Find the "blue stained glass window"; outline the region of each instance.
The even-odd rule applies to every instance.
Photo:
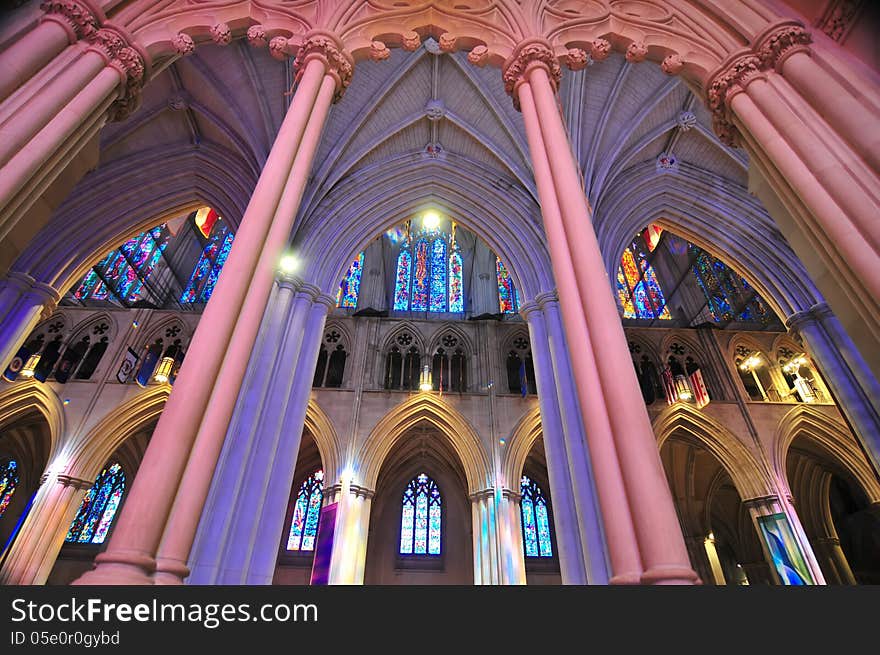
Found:
[[[641,318],[650,319],[654,318],[667,320],[672,318],[665,301],[664,295],[653,267],[649,264],[647,251],[653,252],[659,240],[662,230],[652,225],[635,237],[631,244],[624,250],[618,271],[616,289],[617,295],[624,312],[624,318]]]
[[[445,312],[447,309],[447,248],[444,238],[436,238],[433,243],[431,253],[430,300],[429,311],[436,312]]]
[[[71,524],[65,541],[83,543],[103,543],[108,533],[125,489],[125,475],[119,463],[113,463],[103,469],[84,498],[76,516]]]
[[[411,269],[412,261],[408,246],[404,246],[399,255],[397,269],[395,286],[394,309],[400,311],[406,311],[409,306],[409,297]]]
[[[520,305],[520,299],[518,290],[515,287],[512,277],[501,260],[496,257],[496,270],[499,295],[499,308],[501,313],[508,313],[513,314],[517,313]]]
[[[323,496],[323,470],[318,470],[310,476],[302,483],[295,506],[287,542],[287,551],[314,551]]]
[[[462,258],[459,247],[456,243],[452,249],[449,261],[449,312],[462,312],[464,303],[463,296],[463,284],[462,277],[463,265]]]
[[[525,555],[529,557],[552,557],[552,548],[550,519],[546,500],[540,487],[533,480],[523,475],[521,482],[521,510]]]
[[[234,235],[221,218],[216,220],[213,227],[211,236],[193,270],[186,286],[180,297],[180,302],[185,304],[194,303],[206,303],[210,298],[223,267],[227,259],[234,240]]]
[[[364,254],[362,251],[356,260],[353,261],[341,283],[337,295],[337,307],[351,308],[355,308],[357,305],[359,289],[364,261]]]
[[[429,281],[429,267],[430,265],[427,240],[421,239],[416,243],[415,250],[415,259],[410,304],[411,311],[428,311]]]
[[[442,546],[441,539],[442,503],[440,491],[435,482],[426,473],[421,473],[407,485],[402,500],[400,555],[440,555]]]
[[[2,517],[10,503],[19,481],[17,461],[9,459],[4,462],[0,462],[0,517]]]
[[[144,299],[145,284],[153,273],[170,239],[170,232],[164,224],[128,240],[117,249],[110,252],[86,274],[73,294],[74,298],[81,301],[92,300],[107,300],[112,298],[127,304]]]
[[[745,280],[722,262],[697,246],[688,244],[693,263],[692,271],[706,299],[708,308],[716,322],[735,320],[768,323],[773,319],[773,314],[768,308],[765,302]]]

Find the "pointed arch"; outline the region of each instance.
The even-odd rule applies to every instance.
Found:
[[[387,334],[383,342],[382,351],[384,354],[391,348],[396,345],[402,349],[407,349],[413,346],[417,348],[422,355],[425,355],[428,351],[420,329],[412,323],[408,321],[403,321],[396,325],[392,331]],[[412,338],[412,342],[404,345],[397,343],[397,337],[403,334],[409,334]]]
[[[356,475],[362,485],[375,490],[382,464],[394,446],[408,430],[423,421],[430,423],[444,435],[452,446],[463,467],[467,481],[469,494],[490,487],[492,478],[489,456],[476,431],[460,412],[434,395],[422,393],[411,398],[389,411],[374,427],[361,448],[355,461],[361,462]]]
[[[771,453],[773,468],[780,480],[788,484],[787,456],[792,443],[797,437],[806,437],[821,447],[843,468],[851,474],[862,488],[871,503],[880,502],[880,483],[851,432],[843,422],[818,408],[808,405],[799,405],[787,413],[780,422],[774,435]]]
[[[471,356],[476,352],[473,341],[467,333],[458,326],[454,324],[446,324],[434,332],[430,339],[427,353],[434,353],[438,348],[443,347],[448,349],[449,347],[443,344],[442,341],[448,335],[454,336],[458,341],[452,348],[463,348],[466,355]]]
[[[108,332],[106,335],[111,342],[119,331],[118,319],[110,313],[105,311],[102,311],[96,314],[91,314],[85,319],[73,327],[70,331],[71,336],[66,342],[73,343],[82,336],[85,336],[92,327],[100,325],[102,322],[107,325]]]
[[[707,450],[720,462],[733,481],[742,501],[775,495],[773,484],[758,461],[732,433],[714,418],[690,406],[679,403],[668,407],[658,414],[653,423],[659,451],[668,439],[675,438],[690,441]]]
[[[33,412],[37,412],[44,417],[49,427],[49,461],[52,461],[60,445],[60,440],[66,429],[62,402],[58,396],[49,386],[31,379],[6,386],[0,393],[0,427],[8,425],[17,418]]]
[[[93,480],[107,461],[122,443],[132,436],[140,432],[150,423],[157,420],[163,409],[170,392],[170,386],[162,384],[151,387],[124,402],[108,414],[86,434],[72,440],[68,449],[66,474],[80,479]]]
[[[520,419],[513,429],[508,439],[505,457],[502,463],[502,483],[505,487],[518,492],[520,482],[528,456],[534,444],[543,434],[539,404],[535,403]]]
[[[341,457],[340,439],[331,419],[323,410],[314,398],[310,398],[306,410],[304,426],[309,432],[315,441],[319,452],[323,468],[325,485],[331,484],[340,479],[341,473],[340,467]]]

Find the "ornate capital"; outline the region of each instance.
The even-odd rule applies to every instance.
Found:
[[[816,316],[809,310],[805,310],[794,313],[785,320],[785,324],[789,331],[800,333],[803,327],[808,324],[816,322]]]
[[[495,491],[492,487],[487,489],[479,490],[469,495],[472,502],[477,502],[489,499],[494,497]]]
[[[737,131],[732,123],[729,112],[729,101],[737,93],[743,90],[748,83],[761,74],[761,61],[755,54],[747,54],[736,58],[725,68],[715,75],[708,87],[707,96],[708,105],[713,117],[713,126],[717,135],[725,144],[735,146],[737,139]]]
[[[661,64],[661,70],[668,75],[676,75],[682,71],[684,63],[679,54],[673,54],[666,57]]]
[[[357,497],[362,497],[365,499],[371,499],[375,496],[375,491],[368,488],[353,484],[349,484],[349,493]]]
[[[488,62],[489,56],[489,50],[487,46],[483,45],[477,45],[468,53],[468,61],[474,65],[482,68]]]
[[[272,38],[269,42],[269,51],[271,56],[275,59],[281,61],[285,60],[289,56],[288,51],[288,38],[280,35]]]
[[[171,43],[176,53],[181,56],[187,56],[192,54],[195,49],[195,44],[192,37],[184,33],[179,33],[173,37]]]
[[[407,51],[415,51],[421,44],[421,39],[418,33],[414,31],[407,31],[402,34],[402,48]]]
[[[64,474],[58,474],[56,478],[58,483],[64,486],[71,486],[79,490],[86,490],[92,488],[94,481],[92,480],[87,480],[78,478]]]
[[[540,311],[540,308],[536,302],[527,302],[520,306],[519,313],[522,318],[527,322],[532,315]]]
[[[812,41],[812,36],[800,24],[788,24],[775,29],[762,39],[756,50],[764,69],[773,69],[779,72],[786,58],[796,52],[809,52],[809,45]]]
[[[559,298],[556,289],[540,293],[535,296],[535,301],[542,310],[546,310],[547,308],[558,304]]]
[[[523,79],[529,65],[535,63],[543,65],[547,70],[556,91],[561,80],[561,67],[550,45],[545,40],[530,39],[517,46],[512,57],[506,62],[503,68],[503,77],[506,92],[512,97],[515,108],[520,110],[516,89],[518,85]]]
[[[633,42],[628,47],[625,54],[626,61],[633,63],[640,63],[646,59],[648,52],[646,45],[640,42]]]
[[[372,41],[370,47],[370,58],[374,61],[380,61],[387,60],[390,56],[390,50],[384,42],[380,41]]]
[[[581,70],[592,64],[592,58],[586,51],[580,48],[570,48],[566,53],[565,58],[565,62],[568,68],[573,71]]]
[[[246,37],[250,45],[254,47],[264,47],[267,43],[265,28],[262,25],[258,24],[249,27],[246,34]]]
[[[327,73],[335,77],[337,84],[334,102],[339,101],[350,84],[353,73],[353,59],[350,54],[343,49],[341,41],[331,34],[324,32],[314,32],[306,38],[299,50],[293,65],[297,71],[297,81],[299,81],[306,62],[311,59],[318,58],[325,64]]]
[[[218,23],[211,27],[210,33],[213,41],[220,45],[228,45],[232,39],[232,32],[230,26],[226,23]]]
[[[518,503],[521,501],[522,495],[519,491],[515,491],[507,488],[502,488],[502,497],[509,501]]]
[[[110,108],[110,121],[116,121],[125,120],[139,105],[141,89],[144,83],[145,73],[145,62],[140,53],[128,43],[127,36],[117,29],[110,27],[103,27],[94,34],[89,40],[93,48],[104,54],[109,64],[115,68],[124,76],[125,82],[124,90]]]
[[[607,58],[611,51],[611,43],[605,39],[600,38],[595,40],[591,44],[591,49],[590,53],[593,60],[596,61],[601,61]]]
[[[91,8],[86,4],[77,0],[44,0],[40,7],[47,17],[61,23],[71,31],[73,41],[81,39],[90,39],[99,29],[101,21],[93,12]]]

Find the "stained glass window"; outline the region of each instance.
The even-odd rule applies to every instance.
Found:
[[[421,473],[407,485],[402,501],[401,535],[400,540],[400,555],[439,555],[441,551],[441,495],[435,482],[426,473]]]
[[[464,312],[463,263],[461,252],[455,240],[439,230],[429,230],[422,233],[413,246],[405,239],[398,256],[395,280],[394,309],[398,311]]]
[[[8,506],[19,482],[17,461],[10,459],[0,463],[0,517],[2,517]]]
[[[688,243],[689,250],[693,263],[692,270],[705,297],[710,311],[716,322],[735,320],[768,324],[774,318],[766,303],[745,280],[722,262],[697,246]]]
[[[671,318],[659,281],[653,267],[649,262],[650,255],[656,248],[663,230],[652,224],[634,238],[631,244],[623,251],[617,277],[616,290],[625,318],[662,319],[666,320]]]
[[[180,302],[185,304],[194,303],[207,303],[212,294],[218,278],[228,256],[234,240],[234,235],[220,217],[214,222],[212,232],[192,272],[188,282],[180,298]]]
[[[125,475],[119,463],[113,463],[103,469],[84,498],[76,516],[71,524],[65,541],[83,543],[103,543],[112,524],[125,489]]]
[[[499,293],[499,307],[501,313],[517,313],[519,309],[519,294],[515,287],[512,277],[501,260],[496,257],[496,270]]]
[[[287,551],[314,551],[323,495],[323,470],[317,470],[302,483],[295,506],[287,542]]]
[[[357,305],[358,296],[364,260],[364,254],[362,251],[356,260],[353,261],[341,283],[337,295],[337,307],[351,308],[355,308]]]
[[[92,300],[114,300],[127,305],[145,299],[145,285],[153,273],[172,235],[164,223],[127,241],[117,249],[110,252],[84,276],[80,284],[73,293],[74,298],[81,301]]]
[[[552,557],[552,549],[550,529],[550,522],[547,504],[542,491],[535,481],[523,475],[521,482],[521,512],[525,553],[527,557]]]

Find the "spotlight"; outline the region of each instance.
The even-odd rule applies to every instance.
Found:
[[[291,255],[285,255],[280,261],[280,266],[281,270],[285,273],[292,273],[296,271],[299,267],[299,260],[295,256]]]
[[[420,378],[419,389],[424,392],[431,391],[433,387],[432,382],[430,369],[428,365],[424,365]]]
[[[424,214],[423,220],[423,224],[425,228],[431,230],[435,230],[439,227],[440,221],[440,217],[438,213],[434,211],[429,211]]]

